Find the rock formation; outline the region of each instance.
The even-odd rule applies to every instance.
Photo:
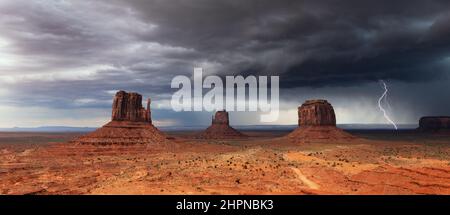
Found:
[[[114,98],[113,102],[112,113],[112,121],[120,121],[143,122],[151,122],[150,109],[150,105],[151,101],[152,100],[148,99],[147,104],[147,109],[142,108],[142,96],[137,93],[127,93],[124,91],[119,91]]]
[[[218,111],[212,119],[212,125],[210,126],[203,132],[198,135],[197,138],[202,139],[234,139],[247,137],[245,135],[233,128],[229,125],[229,116],[228,112],[224,111]]]
[[[298,125],[301,126],[336,126],[336,120],[334,110],[330,103],[325,100],[308,100],[298,108],[298,118],[299,116]]]
[[[299,127],[292,132],[287,136],[290,140],[296,143],[308,142],[337,141],[355,139],[352,135],[336,127],[336,122],[335,113],[332,105],[325,100],[308,100],[298,108],[298,116],[299,118],[298,123]]]
[[[229,127],[229,116],[228,112],[224,111],[218,111],[212,119],[212,125],[216,124],[223,125],[228,125]]]
[[[150,98],[147,102],[147,109],[143,108],[142,103],[142,96],[137,93],[128,93],[124,91],[120,91],[116,93],[113,101],[112,110],[112,121],[111,121],[102,127],[93,132],[83,136],[73,141],[74,143],[81,144],[106,145],[113,145],[117,144],[121,145],[144,144],[149,144],[162,143],[167,141],[167,137],[152,124],[150,108]]]
[[[422,117],[419,122],[419,128],[417,128],[421,131],[428,132],[440,132],[444,131],[445,132],[450,131],[450,116],[428,116],[426,117]]]

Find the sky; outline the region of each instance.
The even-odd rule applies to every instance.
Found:
[[[346,1],[330,0],[311,1],[297,0],[274,1],[264,0],[118,0],[0,0],[0,127],[73,126],[101,126],[110,120],[112,97],[117,90],[135,91],[152,99],[152,117],[158,126],[208,125],[212,112],[174,112],[169,104],[175,90],[170,88],[171,79],[180,74],[191,77],[195,67],[201,67],[206,75],[280,76],[280,119],[271,124],[297,124],[297,107],[307,99],[327,99],[334,107],[338,123],[388,123],[377,106],[377,101],[383,92],[379,80],[384,80],[389,88],[387,109],[390,117],[398,124],[416,124],[421,116],[438,115],[450,115],[450,3],[446,0]],[[231,122],[236,125],[258,125],[261,112],[230,112]]]

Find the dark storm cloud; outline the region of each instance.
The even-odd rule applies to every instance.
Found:
[[[21,73],[35,73],[40,71],[63,70],[93,65],[110,65],[124,72],[128,71],[131,78],[150,82],[158,76],[171,76],[190,73],[193,66],[204,66],[206,70],[223,75],[230,74],[254,75],[261,74],[281,75],[281,87],[348,85],[381,79],[393,79],[403,81],[420,81],[440,78],[448,73],[448,59],[450,47],[450,7],[447,1],[337,1],[333,0],[315,1],[217,1],[198,0],[184,1],[137,0],[116,1],[38,1],[31,3],[27,1],[11,1],[2,5],[2,36],[11,38],[13,46],[8,50],[29,59],[24,64],[11,68],[3,68],[3,71],[14,70]],[[107,79],[114,76],[103,72]]]
[[[357,91],[359,98],[368,95],[372,98],[379,95],[378,88],[373,83],[379,79],[386,79],[389,83],[404,84],[393,98],[406,98],[405,107],[415,106],[423,113],[445,113],[450,101],[434,100],[426,103],[442,107],[426,107],[411,92],[423,97],[440,90],[435,87],[431,91],[426,90],[439,79],[441,88],[448,83],[450,60],[450,4],[443,0],[405,0],[389,1],[331,0],[313,1],[291,0],[280,1],[258,0],[99,0],[68,1],[48,0],[6,0],[0,2],[0,106],[33,106],[65,109],[90,108],[109,108],[113,91],[121,89],[140,92],[145,96],[151,96],[156,105],[167,102],[174,90],[169,88],[171,79],[180,74],[191,76],[194,67],[203,67],[205,73],[223,75],[280,75],[282,99],[286,101],[300,98],[297,88],[302,88],[318,97],[325,95],[345,101]],[[174,114],[167,110],[160,110],[163,118]],[[192,117],[185,117],[187,121],[192,122]],[[176,117],[184,118],[180,112]],[[298,100],[293,107],[302,101]]]
[[[224,66],[219,70],[223,74],[280,74],[283,87],[342,85],[349,85],[381,79],[391,79],[403,81],[423,81],[445,77],[448,73],[448,62],[444,60],[450,55],[450,33],[449,29],[450,17],[450,4],[446,1],[333,1],[224,1],[150,1],[132,0],[132,5],[139,10],[144,18],[158,26],[155,34],[141,35],[143,40],[156,41],[163,43],[192,48],[203,54],[204,59],[220,63]]]

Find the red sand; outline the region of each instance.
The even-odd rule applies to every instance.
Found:
[[[418,137],[411,133],[412,141],[371,141],[358,138],[348,141],[344,139],[303,143],[294,143],[287,138],[272,136],[270,132],[252,132],[246,140],[195,140],[178,138],[167,144],[136,144],[129,146],[103,146],[63,144],[15,149],[19,144],[0,146],[0,194],[6,194],[450,194],[450,138]],[[389,136],[378,134],[380,140]]]
[[[107,124],[93,132],[79,138],[73,141],[74,143],[79,144],[106,145],[115,145],[113,144],[122,145],[145,144],[165,144],[170,141],[168,141],[166,135],[159,131],[156,127],[149,123],[143,122],[114,121],[113,121],[112,121]]]
[[[333,143],[336,141],[351,141],[357,138],[354,136],[334,126],[305,126],[303,127],[299,127],[292,132],[286,136],[294,143],[317,142],[324,142]]]

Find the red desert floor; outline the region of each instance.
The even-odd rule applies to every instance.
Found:
[[[283,132],[244,132],[250,137],[242,140],[198,140],[190,138],[194,132],[172,133],[173,143],[167,144],[125,146],[103,146],[77,145],[65,143],[46,143],[50,142],[66,142],[79,134],[19,133],[0,133],[0,194],[450,194],[450,136],[417,134],[413,132],[397,135],[390,132],[367,133],[355,134],[358,138],[354,140],[342,141],[292,143],[283,137]]]

